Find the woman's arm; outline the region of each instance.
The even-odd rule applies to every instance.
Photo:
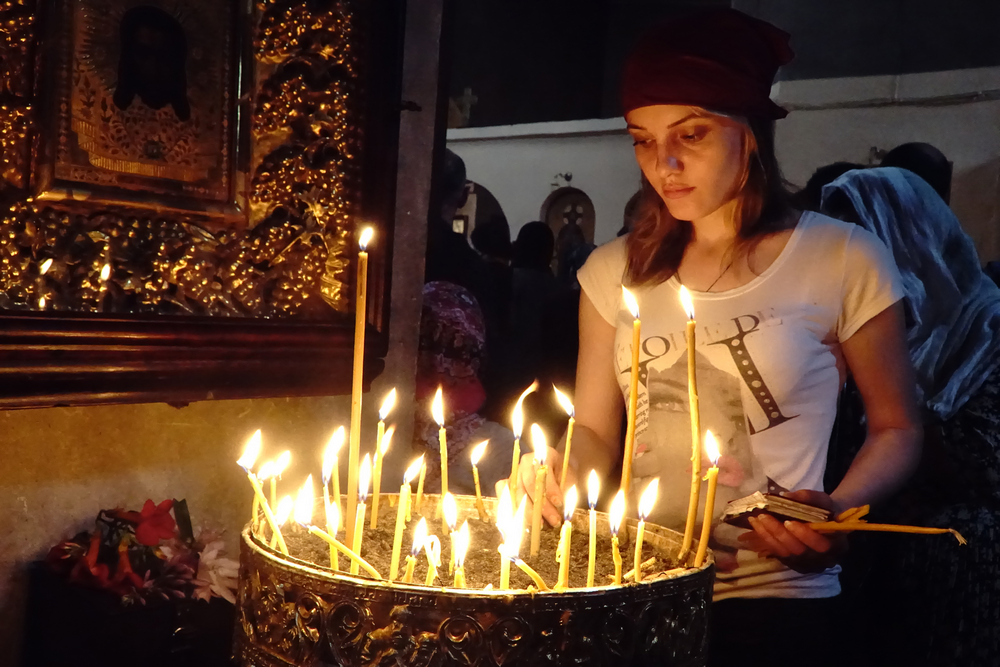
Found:
[[[592,468],[604,479],[615,467],[616,458],[621,456],[620,436],[623,399],[615,374],[614,351],[615,328],[602,317],[586,294],[581,293],[579,316],[580,341],[574,397],[576,419],[567,478],[567,488],[577,483],[579,492],[586,494],[580,485]],[[542,514],[551,525],[561,525],[562,515],[559,508],[564,490],[559,488],[556,475],[550,474],[547,478],[545,504]],[[533,454],[524,454],[518,472],[518,493],[527,493],[530,503],[534,495],[534,475]],[[558,451],[550,449],[548,458],[549,470],[560,470],[565,441],[563,440]]]
[[[830,496],[814,491],[797,491],[791,498],[824,506],[836,512],[852,507],[880,502],[897,491],[916,469],[920,458],[923,432],[917,408],[914,374],[906,343],[902,304],[897,303],[871,319],[842,344],[843,353],[863,399],[868,427],[866,440],[841,483]],[[811,569],[810,561],[822,562],[824,554],[842,549],[844,545],[835,538],[822,535],[797,522],[782,523],[766,515],[754,522],[755,535],[745,540],[753,548],[769,552],[777,557],[791,559],[788,565],[804,564],[803,569]]]

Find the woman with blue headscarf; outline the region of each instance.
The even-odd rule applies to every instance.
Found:
[[[895,661],[917,664],[1000,664],[1000,375],[1000,289],[982,270],[975,246],[947,205],[927,183],[911,172],[893,167],[850,171],[823,188],[823,211],[857,223],[876,235],[888,246],[902,277],[907,324],[907,343],[916,372],[917,390],[925,422],[925,461],[922,472],[896,505],[897,518],[937,526],[955,526],[969,539],[969,546],[958,551],[953,544],[896,539],[884,540],[873,568],[881,575],[873,578],[882,599],[899,629],[895,642],[885,645]]]

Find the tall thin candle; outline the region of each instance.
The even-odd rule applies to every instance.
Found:
[[[656,500],[659,478],[654,478],[647,486],[642,495],[639,502],[638,520],[634,558],[635,582],[639,583],[642,577],[641,568],[645,526],[645,521],[651,512]]]
[[[450,547],[449,574],[453,574],[456,560],[455,553],[455,533],[457,522],[457,506],[454,495],[449,492],[444,496],[443,507],[443,513],[446,530],[449,537]]]
[[[618,533],[622,522],[625,510],[625,497],[624,490],[619,489],[612,502],[609,515],[609,525],[612,536],[612,554],[615,570],[613,581],[615,585],[621,585],[622,579],[622,558],[620,553]]]
[[[431,535],[424,541],[424,548],[428,564],[428,569],[425,580],[425,586],[432,586],[437,576],[438,569],[441,565],[441,543],[439,538],[435,535]]]
[[[272,467],[270,481],[271,503],[273,508],[277,506],[277,481],[290,463],[291,454],[289,450],[285,450],[280,455]]]
[[[575,408],[568,398],[554,386],[553,387],[558,401],[569,416],[566,434],[566,443],[562,459],[562,463],[560,477],[560,489],[566,489],[566,477],[569,465],[575,420]]]
[[[258,502],[272,530],[278,537],[278,546],[283,554],[288,555],[287,547],[278,527],[275,517],[265,497],[259,481],[250,469],[259,454],[261,443],[261,437],[259,429],[250,439],[241,457],[237,462],[245,471],[253,489]]]
[[[407,510],[407,521],[411,521],[411,510],[415,508],[419,512],[421,511],[424,483],[426,475],[427,465],[426,461],[422,455],[421,460],[421,465],[419,473],[415,502],[411,503]]]
[[[376,449],[375,458],[373,482],[372,514],[370,525],[372,530],[376,529],[378,525],[378,520],[379,504],[381,492],[381,481],[383,460],[390,446],[394,432],[394,427],[390,427],[383,435]]]
[[[688,389],[692,448],[691,461],[692,471],[689,503],[682,543],[678,558],[679,563],[683,564],[689,555],[695,529],[701,484],[701,441],[700,408],[697,385],[696,360],[696,324],[693,303],[689,292],[686,287],[680,286],[680,298],[687,316],[686,335],[688,377]]]
[[[279,502],[275,513],[277,523],[279,528],[283,527],[292,513],[294,506],[294,501],[290,495],[285,495]],[[269,543],[270,548],[275,549],[277,542],[277,533],[273,534]]]
[[[402,579],[402,583],[412,583],[415,565],[417,556],[423,548],[427,538],[427,524],[425,518],[421,518],[416,527],[414,533],[414,537],[411,549],[411,553],[406,559],[406,570]]]
[[[476,505],[480,520],[485,522],[489,519],[482,499],[479,475],[478,467],[478,463],[483,455],[489,442],[488,440],[484,440],[473,448],[470,455],[471,460],[476,498]]]
[[[395,580],[398,574],[399,561],[403,531],[406,524],[406,518],[409,512],[409,502],[412,482],[423,465],[423,455],[406,470],[400,490],[390,566],[389,581]]]
[[[339,508],[341,494],[340,489],[340,481],[339,452],[343,445],[346,438],[345,428],[341,425],[332,435],[324,452],[323,460],[322,473],[323,482],[325,491],[332,481],[332,502],[337,503]]]
[[[545,501],[545,482],[548,468],[545,464],[547,449],[546,439],[540,427],[536,424],[532,424],[531,428],[532,442],[534,449],[534,459],[536,464],[534,498],[532,515],[530,553],[533,558],[539,554],[542,525],[542,508]]]
[[[381,580],[382,576],[366,561],[353,551],[332,536],[315,526],[311,525],[311,519],[313,504],[312,480],[310,476],[306,481],[299,493],[295,505],[295,520],[313,535],[323,540],[338,551],[351,559],[352,564],[356,563],[375,579]]]
[[[510,560],[506,555],[505,545],[510,540],[521,538],[513,535],[513,518],[514,512],[512,504],[512,498],[509,485],[505,485],[502,490],[498,501],[496,526],[501,534],[501,545],[497,548],[501,555],[500,562],[500,590],[509,590]]]
[[[339,531],[341,520],[340,506],[339,503],[326,503],[326,529],[328,534],[332,537],[336,539]],[[335,546],[330,544],[330,567],[335,571],[340,571],[338,551]]]
[[[512,415],[512,428],[514,436],[514,446],[512,454],[512,458],[511,471],[509,479],[516,487],[516,478],[521,456],[520,442],[523,430],[524,423],[523,410],[523,403],[527,395],[537,390],[539,385],[536,379],[528,388],[523,391],[515,405]]]
[[[367,291],[368,256],[367,248],[375,231],[370,227],[366,227],[360,236],[356,281],[355,322],[354,348],[352,376],[352,395],[348,471],[347,506],[347,517],[356,516],[360,449],[362,398]],[[348,519],[348,542],[353,544],[355,528]]]
[[[556,590],[564,590],[568,587],[569,563],[571,551],[572,531],[572,519],[578,499],[577,487],[573,485],[566,493],[564,500],[563,512],[564,520],[562,525],[557,556],[559,567]]]
[[[718,465],[720,453],[716,439],[711,431],[707,431],[705,438],[705,449],[712,464],[707,473],[708,486],[702,528],[695,560],[694,567],[699,567],[704,563],[711,534],[712,524],[714,516],[714,508],[719,470]]]
[[[589,548],[587,582],[587,587],[593,587],[595,580],[596,556],[596,505],[598,500],[600,484],[598,476],[595,470],[591,470],[588,479],[589,529]]]
[[[464,564],[470,540],[470,531],[467,519],[455,534],[454,542],[455,558],[455,568],[453,584],[455,588],[466,588],[466,582]]]
[[[366,503],[372,471],[370,454],[366,454],[362,463],[359,475],[358,492],[354,531],[351,549],[360,556],[362,545],[364,520],[366,511]],[[358,574],[358,561],[352,561],[350,572],[352,574]]]
[[[630,377],[630,386],[627,416],[627,425],[620,487],[628,496],[631,480],[632,463],[634,452],[634,447],[638,393],[639,367],[639,355],[641,335],[641,325],[638,304],[634,297],[629,290],[622,286],[623,296],[627,306],[633,317],[632,351]]]
[[[241,467],[249,474],[260,453],[262,444],[261,430],[257,429],[248,440],[243,453],[236,463]],[[259,500],[255,494],[252,506],[251,523],[251,527],[255,527],[258,519]]]
[[[441,483],[439,504],[437,508],[437,516],[441,516],[442,504],[448,492],[448,457],[446,435],[446,430],[444,424],[444,413],[442,389],[439,385],[432,403],[432,415],[435,421],[438,425]],[[442,517],[442,533],[448,529]]]

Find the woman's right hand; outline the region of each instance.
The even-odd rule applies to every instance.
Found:
[[[546,459],[547,472],[545,482],[542,516],[549,525],[556,527],[561,525],[563,520],[562,509],[564,492],[558,483],[562,468],[562,454],[551,447],[547,447]],[[527,496],[526,507],[526,516],[530,516],[535,502],[536,470],[533,452],[522,455],[514,480],[500,480],[495,484],[497,497],[501,496],[504,484],[511,484],[513,492],[512,499],[516,507],[522,497]],[[568,488],[577,483],[575,471],[571,465],[566,474],[566,487]]]

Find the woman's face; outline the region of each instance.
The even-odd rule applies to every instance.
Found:
[[[713,213],[736,196],[744,168],[743,145],[745,129],[738,121],[722,116],[714,115],[697,107],[674,105],[654,105],[635,109],[626,114],[629,132],[633,137],[637,162],[648,181],[661,196],[671,216],[679,220],[695,221]]]

